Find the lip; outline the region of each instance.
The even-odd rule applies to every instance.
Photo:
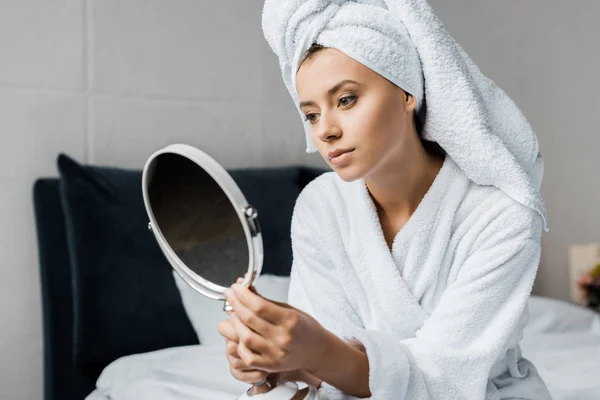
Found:
[[[338,155],[331,158],[329,161],[332,165],[338,168],[346,167],[347,166],[351,164],[352,160],[352,156],[354,152],[354,149],[351,150],[343,151],[344,152],[340,151]]]
[[[332,158],[333,158],[345,153],[353,151],[355,149],[336,149],[328,153],[328,158],[331,162]]]

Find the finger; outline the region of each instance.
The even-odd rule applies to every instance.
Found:
[[[236,369],[240,371],[255,371],[258,369],[249,367],[240,357],[235,356],[228,354],[227,353],[227,358],[229,363],[231,367]]]
[[[218,330],[219,334],[220,334],[228,340],[235,341],[235,342],[239,341],[239,338],[235,329],[230,319],[226,320],[222,320],[218,325]]]
[[[248,286],[249,290],[258,295],[258,293],[253,285]],[[240,278],[237,279],[236,283],[241,285],[245,279],[240,277]]]
[[[239,359],[239,355],[237,351],[238,343],[230,340],[227,340],[226,345],[226,353],[235,357],[238,357]]]
[[[232,367],[236,369],[236,370],[243,371],[257,371],[258,369],[255,368],[248,365],[247,364],[241,357],[235,355],[229,354],[226,355],[231,368]],[[278,379],[278,375],[271,378],[274,380]],[[264,372],[263,370],[258,370],[260,371]],[[237,354],[237,349],[236,352]]]
[[[254,384],[262,381],[268,376],[268,372],[258,370],[246,371],[237,370],[230,365],[230,372],[234,378],[238,380],[250,384]]]
[[[253,314],[260,317],[260,319],[275,325],[285,318],[285,314],[284,309],[273,302],[253,292],[247,288],[237,284],[233,284],[231,288],[236,296],[231,296],[234,300],[236,304],[243,306]],[[243,318],[249,316],[248,312],[239,315],[246,322]]]
[[[240,342],[238,346],[238,350],[239,358],[243,361],[245,365],[251,368],[265,370],[269,370],[274,367],[272,364],[271,360],[267,355],[263,354],[259,354],[253,351],[244,343]],[[269,372],[275,372],[274,370]]]
[[[229,363],[231,367],[236,369],[239,370],[243,370],[247,369],[247,367],[241,359],[237,356],[227,353],[226,356]]]
[[[232,341],[237,342],[239,341],[239,337],[230,319],[229,320],[225,320],[221,321],[218,325],[218,332],[227,339]]]
[[[247,347],[253,351],[257,353],[264,354],[271,354],[272,352],[270,343],[263,337],[257,333],[253,331],[247,326],[238,318],[237,314],[233,314],[231,321],[233,326],[237,333],[239,338],[238,345],[238,355],[239,353],[239,345],[243,343]]]
[[[230,292],[228,299],[235,313],[243,323],[256,332],[265,337],[269,337],[276,328],[272,323],[264,319],[263,317],[252,310],[239,299],[238,293],[234,292]],[[262,309],[273,306],[269,301],[252,293],[246,288],[242,291],[252,296],[253,296],[257,303],[255,308]]]

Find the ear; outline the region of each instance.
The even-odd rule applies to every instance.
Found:
[[[406,92],[405,91],[406,96],[405,103],[406,110],[407,112],[411,112],[415,110],[417,104],[416,99],[414,96]]]

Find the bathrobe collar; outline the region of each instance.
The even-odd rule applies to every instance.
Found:
[[[377,324],[391,333],[402,334],[406,337],[413,337],[417,329],[422,326],[428,315],[409,289],[403,277],[404,265],[398,265],[396,260],[402,260],[402,253],[419,236],[428,237],[422,233],[435,230],[435,223],[443,206],[441,199],[450,186],[452,175],[455,170],[455,164],[447,155],[441,169],[415,211],[397,234],[393,242],[392,252],[388,247],[383,234],[376,207],[372,200],[364,179],[354,181],[353,214],[356,218],[360,242],[365,251],[358,251],[357,270],[362,279],[372,283],[367,286],[379,289],[371,294],[377,301],[378,312],[382,317]],[[398,318],[398,314],[407,316],[407,318]],[[368,259],[359,256],[369,255]]]

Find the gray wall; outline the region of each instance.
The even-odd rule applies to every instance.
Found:
[[[42,399],[42,354],[40,292],[31,193],[34,178],[56,174],[55,156],[63,151],[84,162],[140,168],[151,151],[173,142],[186,142],[205,149],[227,167],[295,164],[324,165],[317,154],[305,155],[300,122],[281,80],[277,62],[263,38],[260,26],[262,0],[212,1],[182,0],[0,0],[0,134],[2,138],[0,216],[0,245],[2,249],[2,278],[0,284],[0,399]],[[490,1],[433,1],[450,30],[485,72],[504,88],[524,110],[539,135],[547,165],[544,190],[552,230],[545,235],[541,270],[536,287],[537,293],[567,299],[567,245],[596,239],[600,216],[594,204],[600,190],[591,180],[595,170],[594,148],[599,142],[592,130],[599,125],[598,81],[594,73],[600,69],[600,57],[593,42],[600,34],[597,24],[600,4],[595,0],[571,2],[532,0]]]

